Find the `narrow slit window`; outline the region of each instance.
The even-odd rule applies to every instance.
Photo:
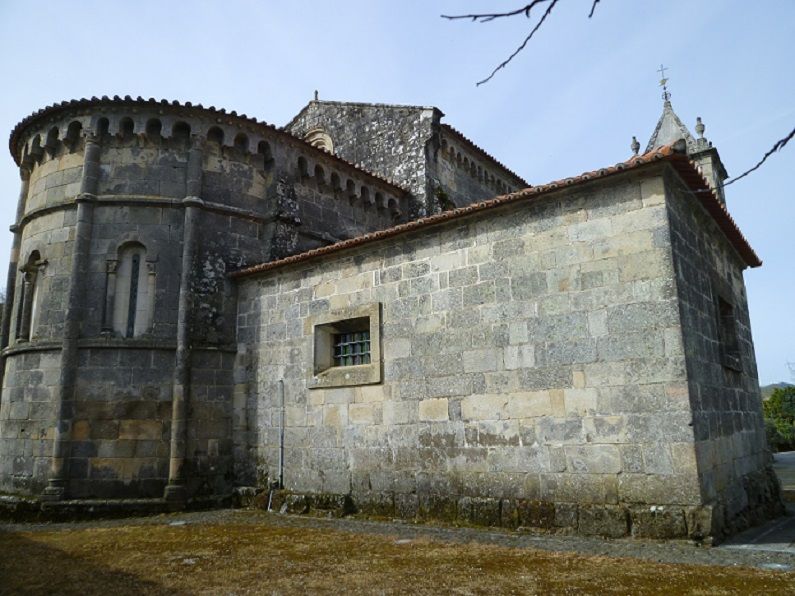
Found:
[[[152,324],[154,293],[154,270],[151,263],[146,260],[146,247],[136,242],[131,242],[122,246],[118,253],[118,260],[108,270],[106,284],[106,311],[113,314],[105,316],[105,328],[127,338],[138,337],[149,332]]]
[[[133,254],[131,261],[130,288],[129,286],[128,309],[126,331],[126,337],[133,337],[135,334],[135,323],[137,307],[138,290],[140,270],[140,254]]]

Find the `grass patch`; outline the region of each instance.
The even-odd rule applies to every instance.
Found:
[[[28,532],[0,532],[0,594],[38,593],[123,595],[128,594],[272,594],[311,593],[386,594],[704,594],[795,593],[795,574],[744,568],[665,564],[631,559],[586,556],[479,544],[459,544],[423,539],[403,539],[335,530],[274,526],[265,515],[256,523],[199,523],[180,526],[139,524],[94,528],[86,527]]]

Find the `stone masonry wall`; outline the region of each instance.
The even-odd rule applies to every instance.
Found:
[[[441,126],[439,151],[434,151],[428,165],[429,176],[432,180],[433,190],[439,209],[458,207],[522,189],[528,184],[485,155],[459,136],[451,132],[449,127]]]
[[[6,370],[0,404],[0,491],[40,492],[53,451],[53,426],[61,391],[60,357],[70,285],[85,287],[85,297],[73,312],[80,325],[74,355],[75,393],[63,406],[60,427],[68,429],[65,488],[73,498],[160,497],[168,478],[172,396],[187,195],[195,206],[196,245],[191,262],[187,316],[191,374],[186,473],[191,495],[224,494],[232,490],[232,405],[236,293],[226,273],[243,266],[393,225],[409,211],[405,192],[271,127],[233,113],[171,103],[115,98],[93,99],[39,112],[12,135],[16,160],[30,175],[18,224],[21,237],[19,267],[38,251],[37,295],[29,338],[16,339],[24,276],[16,275],[16,288],[10,288],[12,335],[4,354]],[[114,329],[114,287],[122,251],[132,244],[146,249],[140,269],[152,303],[145,305],[152,323],[132,338]],[[85,224],[85,272],[72,280],[71,264],[75,258],[75,225],[78,199],[89,201],[90,224]],[[82,187],[88,134],[93,137],[98,175]]]
[[[525,187],[526,183],[462,138],[440,123],[442,112],[435,108],[339,102],[312,101],[287,125],[286,129],[300,138],[318,128],[326,132],[332,138],[334,152],[345,159],[394,181],[411,192],[416,201],[410,215],[416,217],[479,201]]]
[[[702,507],[663,184],[647,171],[647,178],[628,174],[553,195],[399,237],[241,281],[237,337],[250,354],[245,387],[248,428],[261,477],[278,477],[278,381],[285,381],[285,487],[316,499],[325,494],[348,495],[358,508],[403,517],[457,518],[476,523],[571,528],[586,534],[697,537],[710,533],[711,509]],[[350,306],[381,303],[382,384],[312,390],[313,320]]]
[[[682,321],[699,476],[704,500],[716,504],[714,525],[733,533],[781,511],[776,479],[770,467],[770,455],[765,435],[760,393],[743,274],[744,265],[707,213],[683,190],[680,182],[671,174],[666,185],[677,287]],[[719,294],[733,304],[740,366],[730,365],[723,359],[716,299]]]
[[[414,215],[425,215],[430,195],[426,176],[426,145],[435,133],[433,129],[441,117],[441,112],[435,108],[374,104],[312,101],[287,127],[288,131],[301,138],[314,128],[322,128],[331,136],[335,154],[395,182],[410,191],[416,202],[410,212]]]
[[[12,301],[10,324],[10,340],[15,352],[4,359],[5,370],[0,407],[0,491],[15,493],[40,492],[46,484],[53,447],[52,408],[60,372],[60,340],[63,334],[66,298],[68,290],[70,257],[74,240],[75,210],[67,206],[79,190],[83,163],[82,144],[79,140],[68,148],[64,143],[51,152],[40,154],[42,160],[31,167],[27,197],[22,214],[20,249],[18,268],[24,266],[36,251],[45,263],[37,270],[38,301],[30,338],[16,339],[21,317],[19,297],[23,294],[23,274],[17,274],[15,288],[8,288],[8,300]]]
[[[52,401],[54,397],[54,388],[60,372],[60,352],[56,350],[25,353],[8,359],[4,379],[3,398],[0,404],[0,492],[15,493],[39,493],[46,486],[53,446],[52,412]]]

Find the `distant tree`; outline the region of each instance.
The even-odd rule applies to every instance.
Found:
[[[782,451],[795,449],[795,387],[776,388],[768,400],[763,402],[763,406],[766,431],[769,444],[773,451]]]
[[[475,84],[479,86],[491,80],[500,70],[504,68],[520,53],[525,49],[530,40],[550,15],[560,0],[534,0],[515,9],[501,12],[460,14],[456,15],[441,15],[444,19],[453,20],[468,20],[479,23],[487,23],[500,19],[525,16],[528,20],[533,18],[539,13],[532,10],[537,7],[545,6],[545,10],[531,28],[529,32],[520,44],[508,57],[495,67],[489,75]],[[757,169],[774,153],[784,148],[795,135],[795,127],[789,134],[775,142],[771,149],[766,152],[759,162],[739,175],[725,182],[724,186],[731,184],[745,177]],[[592,0],[591,7],[587,18],[592,18],[598,5],[601,0]]]

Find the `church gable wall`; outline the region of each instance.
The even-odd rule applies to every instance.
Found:
[[[731,526],[731,532],[767,517],[778,506],[776,482],[770,467],[743,274],[744,265],[711,218],[682,187],[677,177],[669,176],[666,181],[666,195],[671,229],[673,252],[687,366],[699,475],[705,500],[717,503],[714,524]]]
[[[279,381],[284,383],[284,485],[289,490],[320,502],[323,494],[349,495],[358,508],[405,517],[456,518],[476,523],[576,528],[578,532],[613,535],[678,536],[710,534],[711,509],[702,507],[665,203],[658,179],[627,175],[576,189],[370,244],[312,262],[241,280],[237,335],[248,351],[245,403],[260,478],[278,479]],[[381,383],[321,388],[314,364],[316,322],[380,304]]]
[[[412,215],[425,215],[428,196],[426,173],[426,145],[433,135],[433,127],[441,116],[440,112],[433,108],[352,103],[313,101],[288,125],[288,131],[301,138],[319,129],[329,135],[333,144],[333,153],[399,184],[411,193],[416,202],[411,208]]]

